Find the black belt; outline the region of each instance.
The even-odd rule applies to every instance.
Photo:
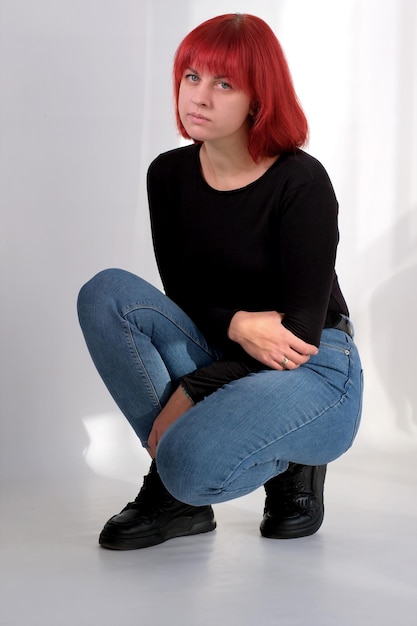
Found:
[[[342,331],[346,333],[353,339],[353,328],[351,323],[349,319],[338,313],[329,312],[326,317],[324,328],[333,328]]]

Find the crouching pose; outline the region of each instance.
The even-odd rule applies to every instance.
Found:
[[[164,293],[141,278],[123,270],[107,269],[92,278],[80,291],[78,303],[79,319],[90,354],[107,388],[153,460],[138,497],[105,524],[98,542],[109,549],[135,549],[155,545],[173,537],[209,532],[216,526],[211,505],[242,496],[264,485],[267,497],[260,532],[268,538],[292,538],[315,534],[324,519],[323,490],[327,464],[344,453],[352,445],[360,420],[362,397],[362,370],[347,307],[335,273],[338,204],[328,175],[320,163],[301,149],[307,138],[307,122],[294,91],[289,71],[278,40],[265,22],[251,15],[229,14],[210,19],[193,30],[180,44],[173,63],[177,124],[182,135],[194,142],[158,156],[148,168],[148,194],[154,247]]]

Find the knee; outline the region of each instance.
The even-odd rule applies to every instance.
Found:
[[[181,502],[185,503],[192,506],[203,506],[212,504],[213,499],[204,493],[203,485],[197,485],[194,480],[191,479],[183,470],[180,475],[176,475],[171,468],[167,471],[165,471],[158,466],[158,472],[164,485],[171,495]]]
[[[94,276],[86,283],[82,287],[79,292],[77,302],[77,306],[78,310],[82,310],[86,306],[96,303],[98,299],[100,299],[111,291],[111,285],[116,283],[120,276],[120,274],[123,274],[123,270],[113,269],[105,269]]]
[[[212,477],[209,468],[205,467],[199,458],[186,457],[180,454],[170,454],[160,443],[158,447],[157,460],[158,472],[162,481],[170,494],[180,501],[193,506],[204,506],[213,503],[213,495],[220,491],[214,488],[211,482]]]
[[[77,300],[77,310],[80,323],[82,327],[98,315],[103,316],[113,300],[123,277],[126,271],[112,268],[103,270],[94,276],[80,289]]]

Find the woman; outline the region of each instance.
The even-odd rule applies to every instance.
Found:
[[[179,46],[173,63],[177,121],[181,134],[195,143],[158,156],[148,170],[148,192],[154,247],[165,294],[138,277],[121,270],[104,270],[81,289],[78,305],[80,321],[90,353],[105,384],[153,460],[137,499],[107,522],[98,540],[104,548],[133,549],[153,545],[173,537],[212,531],[216,526],[211,505],[244,495],[265,484],[266,500],[261,532],[264,537],[291,538],[315,534],[323,520],[323,487],[327,464],[348,450],[357,432],[361,412],[362,372],[346,305],[334,270],[338,237],[337,204],[332,185],[322,165],[299,148],[307,141],[307,121],[299,104],[281,47],[269,26],[257,17],[232,13],[206,21],[191,32]]]

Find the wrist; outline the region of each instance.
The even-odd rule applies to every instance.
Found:
[[[191,405],[194,405],[195,403],[194,399],[191,396],[188,391],[183,384],[180,384],[179,387],[185,397]]]
[[[240,339],[241,334],[240,330],[242,321],[245,316],[246,312],[244,311],[237,311],[233,316],[230,322],[228,330],[228,338],[235,342],[239,342],[239,337]]]

